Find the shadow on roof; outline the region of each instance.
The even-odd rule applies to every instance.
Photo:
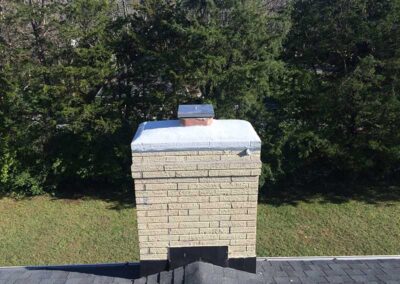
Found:
[[[56,271],[75,272],[88,274],[100,276],[115,277],[129,279],[134,279],[140,277],[140,268],[139,263],[118,263],[114,264],[99,264],[77,265],[71,265],[49,266],[27,267],[24,269],[37,271],[41,270],[52,271]]]

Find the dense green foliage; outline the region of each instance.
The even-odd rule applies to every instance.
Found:
[[[281,1],[168,1],[148,0],[123,17],[116,12],[116,3],[109,0],[75,0],[71,1],[4,1],[0,10],[0,191],[7,193],[38,194],[59,189],[63,186],[81,186],[89,182],[118,183],[129,182],[130,151],[129,143],[138,124],[146,120],[174,118],[179,103],[206,102],[213,103],[218,118],[238,118],[252,121],[263,141],[264,180],[269,184],[284,182],[300,184],[329,181],[354,181],[366,178],[389,179],[399,174],[400,156],[400,64],[400,0],[299,1],[281,6]]]
[[[293,122],[287,148],[283,155],[288,160],[283,173],[292,172],[301,179],[307,178],[311,179],[331,177],[343,180],[376,179],[392,177],[400,168],[400,134],[398,130],[400,126],[400,28],[400,1],[392,0],[375,1],[363,0],[343,0],[327,1],[297,1],[293,10],[293,26],[287,40],[285,58],[290,66],[302,75],[293,77],[300,85],[299,89],[289,90],[293,94],[285,104],[292,114]]]

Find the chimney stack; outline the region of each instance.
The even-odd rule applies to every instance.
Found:
[[[226,267],[227,266],[250,272],[256,272],[256,232],[258,181],[261,170],[260,152],[261,140],[249,122],[240,120],[213,120],[214,112],[211,105],[180,105],[178,112],[179,120],[145,122],[140,125],[131,145],[133,159],[132,168],[132,176],[135,180],[135,187],[141,268],[141,274],[146,275],[181,266],[199,260]]]

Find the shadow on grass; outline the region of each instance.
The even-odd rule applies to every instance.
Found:
[[[289,186],[267,190],[263,189],[259,199],[261,204],[262,203],[277,207],[285,205],[297,206],[301,202],[310,203],[312,202],[340,204],[348,202],[352,200],[379,206],[391,206],[400,201],[400,185],[397,181],[392,183],[368,184],[364,185],[360,184],[355,185],[343,184],[330,184],[326,185],[318,184],[312,185],[305,187],[295,187]]]
[[[98,183],[92,183],[88,184],[76,186],[70,185],[65,185],[57,190],[52,196],[53,199],[60,199],[71,202],[78,202],[82,200],[102,200],[108,202],[112,204],[108,209],[116,210],[120,210],[132,208],[136,207],[135,200],[134,190],[132,184],[110,185],[106,185]]]

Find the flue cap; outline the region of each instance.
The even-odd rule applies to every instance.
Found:
[[[196,105],[179,105],[178,110],[178,118],[213,118],[214,116],[214,110],[212,105],[210,104],[198,104]]]

